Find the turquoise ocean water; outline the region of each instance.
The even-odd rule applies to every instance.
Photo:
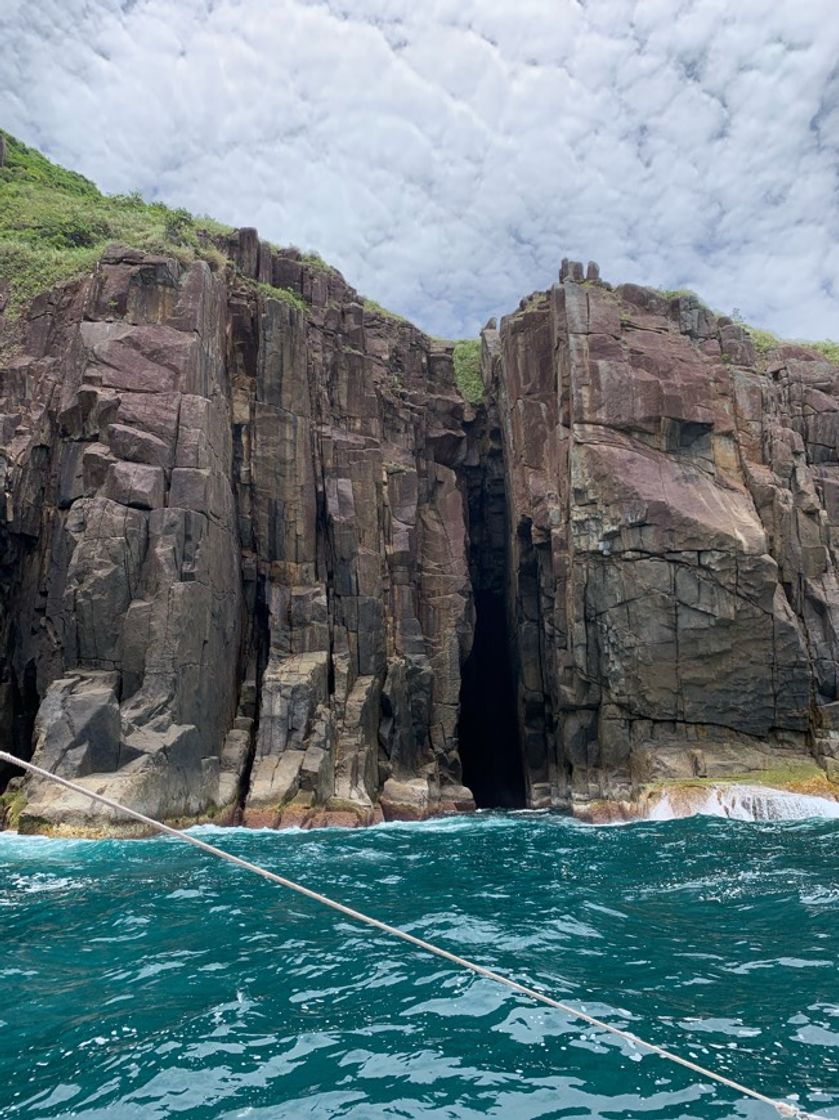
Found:
[[[766,1118],[775,1110],[701,1081],[683,1070],[414,950],[174,841],[49,841],[4,834],[0,836],[0,1112],[4,1120],[83,1117],[87,1120],[287,1120],[411,1118],[534,1120],[538,1118]],[[839,1118],[839,820],[747,823],[706,818],[594,828],[548,814],[481,815],[415,825],[388,825],[364,831],[270,832],[198,830],[214,843],[535,986],[773,1095],[795,1094],[801,1107]]]

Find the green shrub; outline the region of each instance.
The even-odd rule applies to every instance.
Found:
[[[263,282],[255,283],[256,290],[266,298],[270,298],[280,300],[294,307],[299,311],[305,312],[309,310],[309,306],[303,297],[298,293],[288,288],[278,288]]]
[[[453,360],[455,379],[458,387],[465,398],[471,402],[478,403],[484,398],[484,387],[481,375],[481,343],[479,339],[467,339],[455,342],[453,353]]]
[[[801,344],[821,353],[830,361],[839,365],[839,342],[828,339],[825,340],[805,342]]]
[[[310,252],[302,255],[302,259],[304,263],[315,270],[325,272],[334,273],[337,271],[330,265],[316,252]]]
[[[781,344],[781,340],[773,333],[764,329],[747,326],[746,328],[752,340],[755,350],[759,357],[765,358],[767,354]]]
[[[691,298],[696,300],[703,307],[707,306],[700,296],[691,289],[653,289],[666,299],[671,300],[677,298]]]
[[[746,326],[759,357],[765,358],[770,351],[785,344],[797,345],[819,353],[831,362],[839,365],[839,342],[831,340],[812,341],[808,340],[783,340],[771,332],[764,329]]]
[[[374,300],[365,297],[363,300],[363,306],[366,311],[372,314],[377,314],[389,319],[400,322],[409,322],[405,317],[386,308]]]

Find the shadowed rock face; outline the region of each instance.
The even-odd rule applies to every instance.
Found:
[[[184,270],[173,261],[114,248],[88,280],[50,292],[31,308],[21,350],[2,377],[7,513],[4,531],[5,725],[19,728],[16,748],[52,769],[162,818],[192,817],[218,805],[254,824],[307,819],[327,805],[362,822],[379,815],[391,779],[394,809],[425,813],[447,802],[469,806],[470,794],[461,788],[456,739],[461,663],[470,650],[472,624],[466,528],[456,468],[466,452],[465,404],[454,387],[450,346],[433,343],[407,323],[368,312],[336,273],[279,255],[242,230],[231,250],[246,278],[215,276],[203,262]],[[30,782],[24,827],[94,827],[100,816],[61,791]],[[262,295],[244,280],[266,276],[309,300],[310,312]]]
[[[275,250],[242,229],[227,248],[239,271],[220,274],[114,246],[89,278],[56,288],[33,303],[0,382],[6,511],[0,531],[2,652],[0,733],[16,753],[151,815],[176,821],[208,814],[253,825],[359,823],[474,807],[462,775],[459,733],[468,774],[482,804],[568,805],[604,796],[625,797],[653,778],[749,771],[814,752],[834,772],[838,721],[834,533],[839,521],[839,370],[810,351],[786,346],[758,369],[747,333],[685,297],[670,300],[630,284],[613,291],[577,266],[564,267],[561,282],[482,335],[487,402],[475,410],[454,387],[451,345],[431,340],[406,322],[368,310],[336,272]],[[102,813],[63,791],[28,780],[22,828],[101,829]],[[310,309],[262,295],[254,280],[297,292]]]

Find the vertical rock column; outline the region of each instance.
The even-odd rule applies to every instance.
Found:
[[[166,819],[203,812],[217,799],[220,748],[236,704],[241,613],[239,551],[230,478],[230,397],[225,365],[225,287],[202,262],[183,272],[174,261],[114,249],[107,254],[87,287],[83,319],[74,331],[69,351],[55,358],[62,368],[57,437],[51,449],[50,486],[41,527],[48,641],[39,642],[41,706],[35,728],[35,759],[44,766],[102,789],[131,806]],[[98,825],[87,803],[55,789],[30,782],[24,827]]]
[[[256,671],[258,728],[250,788],[245,800],[244,819],[248,823],[365,823],[385,815],[422,816],[446,806],[471,804],[471,795],[461,787],[456,733],[461,662],[471,636],[464,503],[454,466],[464,452],[463,403],[454,389],[450,348],[435,348],[409,323],[367,311],[335,272],[314,269],[290,255],[275,258],[272,274],[311,302],[307,313],[260,295],[256,320],[246,328],[239,352],[253,373],[241,376],[241,484],[242,533],[253,549],[257,602],[263,601],[269,651]],[[254,401],[246,416],[245,393]]]
[[[567,485],[567,428],[559,423],[559,390],[552,315],[547,296],[537,295],[523,302],[517,313],[502,320],[500,334],[492,329],[484,331],[485,378],[497,403],[503,445],[509,520],[509,610],[514,633],[520,740],[523,752],[527,802],[533,808],[563,803],[564,773],[556,732],[557,678],[556,647],[564,648],[564,599],[559,586],[566,547],[567,508],[561,488]],[[575,699],[582,706],[583,696]]]
[[[334,791],[334,722],[330,704],[330,638],[325,577],[318,564],[318,523],[313,412],[318,388],[310,378],[305,315],[287,303],[271,298],[259,300],[256,330],[256,360],[250,404],[250,462],[248,471],[252,504],[249,528],[255,557],[258,598],[266,615],[267,653],[257,685],[258,727],[245,821],[252,824],[275,823],[280,805],[296,797],[301,810],[326,801]]]

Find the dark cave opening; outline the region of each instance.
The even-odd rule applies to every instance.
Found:
[[[508,632],[505,597],[498,592],[476,590],[475,595],[476,621],[473,649],[462,668],[459,746],[464,782],[472,791],[478,808],[523,808],[527,804],[517,718],[515,681]]]
[[[240,694],[239,711],[252,719],[249,747],[239,779],[236,807],[233,814],[233,824],[241,826],[246,801],[250,788],[253,769],[255,763],[262,701],[262,682],[270,655],[270,615],[267,582],[265,576],[260,576],[253,589],[253,597],[247,602],[252,622],[252,628],[247,640],[246,665],[246,680],[243,685],[249,690],[246,699]]]
[[[35,721],[40,702],[37,686],[37,674],[34,661],[26,665],[20,679],[13,668],[10,673],[9,688],[7,694],[10,701],[8,710],[2,714],[9,746],[5,748],[10,753],[26,761],[31,759],[33,751],[33,741]],[[5,792],[11,779],[23,776],[23,769],[0,761],[0,794]]]

